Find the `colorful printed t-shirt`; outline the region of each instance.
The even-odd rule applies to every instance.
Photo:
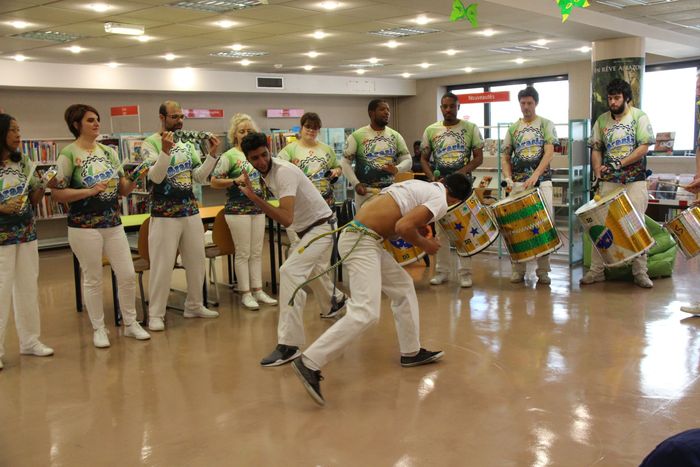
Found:
[[[68,226],[78,228],[107,228],[121,225],[119,205],[119,180],[124,173],[116,153],[112,148],[98,143],[94,149],[86,150],[78,147],[75,143],[71,143],[61,151],[57,160],[57,187],[79,189],[90,188],[101,182],[106,182],[108,186],[106,190],[93,196],[70,203],[68,217]]]
[[[247,172],[255,192],[259,197],[264,197],[260,181],[260,174],[247,160],[244,154],[236,148],[231,148],[220,156],[219,160],[212,174],[213,177],[235,179],[241,175],[243,168]],[[242,215],[262,214],[262,210],[243,194],[235,183],[227,189],[227,201],[225,207],[225,214]]]
[[[639,109],[629,106],[620,120],[616,121],[609,112],[600,115],[593,126],[591,141],[592,149],[602,152],[602,161],[604,165],[614,160],[622,160],[630,154],[641,145],[655,145],[655,139],[652,127],[646,114]],[[603,173],[600,180],[623,184],[646,180],[646,154],[641,160],[620,169]]]
[[[330,205],[334,204],[334,196],[333,187],[326,175],[329,170],[340,166],[336,158],[335,153],[331,147],[321,142],[317,142],[315,146],[311,148],[303,146],[298,140],[287,145],[278,153],[278,157],[291,162],[300,168]]]
[[[193,190],[193,170],[201,165],[199,154],[193,143],[180,141],[172,146],[169,155],[170,159],[166,177],[159,183],[152,183],[150,201],[150,207],[151,215],[155,217],[187,217],[200,213]],[[156,133],[147,138],[141,148],[141,152],[145,161],[151,165],[155,165],[162,148],[162,142],[160,134]]]
[[[521,118],[510,126],[505,134],[503,152],[510,156],[512,171],[512,181],[517,182],[525,182],[531,177],[539,165],[544,155],[544,145],[549,144],[554,145],[558,140],[553,122],[547,119],[537,116],[532,122],[526,122]],[[551,170],[548,166],[545,171],[539,178],[539,182],[551,180]]]
[[[403,137],[396,131],[388,127],[381,131],[376,131],[368,125],[357,130],[348,137],[345,144],[344,157],[349,161],[355,160],[355,174],[360,182],[373,187],[385,187],[391,185],[395,177],[382,169],[383,166],[390,163],[396,165],[401,156],[410,156]]]
[[[433,168],[439,170],[441,177],[449,175],[464,167],[469,163],[474,149],[483,148],[484,144],[478,128],[475,124],[464,120],[460,120],[457,124],[450,126],[445,126],[443,122],[439,121],[427,127],[424,132],[421,144],[421,151],[429,150],[433,158]]]
[[[30,242],[37,239],[35,227],[34,214],[29,197],[30,192],[39,186],[39,181],[32,172],[33,165],[27,156],[23,155],[18,163],[8,160],[0,165],[0,205],[21,203],[20,211],[13,214],[0,214],[0,245],[9,245]]]

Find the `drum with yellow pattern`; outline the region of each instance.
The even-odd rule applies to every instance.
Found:
[[[440,225],[449,238],[450,243],[454,245],[458,254],[466,257],[474,255],[485,249],[495,241],[499,233],[497,228],[487,208],[482,205],[475,193],[463,202],[450,208],[445,216],[438,221]]]
[[[672,236],[677,242],[686,258],[690,259],[700,254],[700,207],[695,206],[685,210],[673,219],[665,224],[664,227]]]

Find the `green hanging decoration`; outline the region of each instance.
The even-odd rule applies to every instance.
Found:
[[[560,8],[562,17],[562,22],[565,22],[573,9],[573,8],[577,7],[582,8],[586,8],[590,6],[588,0],[555,0]]]
[[[467,19],[471,24],[473,28],[478,27],[478,22],[477,9],[478,5],[477,3],[473,3],[465,7],[461,1],[462,0],[454,0],[453,2],[451,15],[450,16],[450,21],[455,22],[462,19]]]

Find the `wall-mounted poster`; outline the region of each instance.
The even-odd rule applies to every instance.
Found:
[[[632,100],[630,104],[643,110],[641,102],[642,81],[645,63],[644,57],[629,57],[622,58],[602,60],[594,62],[592,81],[592,98],[591,121],[593,124],[601,114],[608,111],[607,96],[607,86],[609,82],[616,78],[622,79],[628,82],[632,88]]]

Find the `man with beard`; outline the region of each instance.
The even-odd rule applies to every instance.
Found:
[[[502,152],[502,174],[507,186],[511,188],[511,196],[538,186],[550,218],[554,221],[553,202],[553,190],[552,186],[550,164],[553,157],[554,145],[558,140],[553,122],[536,114],[536,108],[539,102],[539,95],[534,87],[529,86],[518,93],[518,99],[523,117],[509,127],[504,138],[504,148]],[[549,254],[537,258],[536,274],[539,284],[550,284],[551,280],[549,276],[550,266]],[[526,263],[512,263],[512,271],[510,282],[515,283],[523,282],[526,271]]]
[[[390,118],[389,104],[384,100],[376,99],[369,102],[368,109],[370,125],[361,128],[352,133],[346,141],[343,157],[340,162],[342,168],[342,172],[354,187],[356,208],[359,209],[366,200],[380,189],[391,185],[394,181],[394,176],[399,172],[407,172],[411,170],[412,160],[403,137],[396,131],[387,126]],[[355,171],[351,165],[351,161],[355,161]]]
[[[150,166],[147,176],[152,183],[149,203],[151,208],[149,235],[150,276],[149,283],[149,330],[163,332],[165,315],[174,265],[179,250],[186,273],[187,291],[184,314],[184,318],[218,318],[218,312],[207,309],[203,304],[203,287],[205,276],[204,232],[191,182],[204,183],[217,162],[218,137],[212,136],[208,141],[208,153],[203,164],[193,143],[181,141],[175,142],[173,132],[182,129],[185,116],[179,103],[165,100],[160,107],[161,132],[153,134],[146,139],[141,149],[144,159]]]
[[[459,100],[455,94],[448,92],[442,96],[440,108],[443,116],[443,121],[434,123],[427,127],[424,132],[421,145],[421,165],[429,181],[435,181],[443,178],[453,173],[459,173],[470,176],[473,170],[483,163],[483,141],[478,128],[475,124],[457,118],[459,107]],[[450,243],[447,235],[439,224],[436,224],[438,238],[441,245],[436,257],[436,273],[430,281],[431,285],[438,285],[448,280],[451,267]],[[463,258],[456,254],[458,271],[461,287],[472,287],[471,258]],[[432,153],[434,165],[430,167],[430,157]]]
[[[599,182],[598,194],[603,196],[620,187],[624,188],[638,214],[643,218],[648,204],[648,196],[646,180],[646,156],[649,146],[655,143],[654,133],[646,113],[628,104],[632,98],[631,85],[622,79],[614,79],[607,85],[607,98],[609,111],[599,116],[593,127],[591,140],[592,152],[592,169]],[[647,273],[647,255],[643,254],[632,261],[632,270],[635,284],[644,288],[650,288],[654,286]],[[580,284],[591,284],[605,280],[603,260],[598,253],[592,253],[591,258],[591,268],[580,280]]]

